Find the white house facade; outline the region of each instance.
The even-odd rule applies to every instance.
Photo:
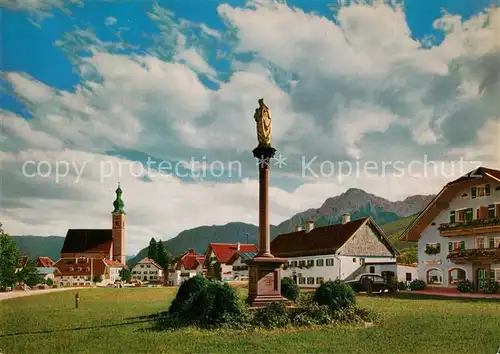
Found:
[[[205,265],[208,265],[207,270],[207,276],[210,278],[215,278],[217,272],[220,272],[220,280],[227,282],[236,280],[244,277],[248,277],[248,267],[244,262],[246,259],[251,258],[257,253],[257,247],[252,244],[244,244],[238,243],[234,244],[226,243],[210,243],[205,253]]]
[[[63,286],[84,286],[97,285],[101,286],[114,283],[121,280],[120,272],[125,266],[119,262],[107,259],[79,257],[77,258],[61,258],[55,265],[58,271],[55,277],[56,282]],[[93,282],[97,276],[101,278],[101,282]]]
[[[371,272],[392,279],[396,277],[396,259],[398,252],[385,236],[383,232],[371,218],[367,218],[351,221],[348,215],[344,215],[343,224],[314,228],[313,222],[308,222],[305,230],[298,229],[291,233],[278,235],[271,243],[271,251],[274,256],[287,258],[289,260],[283,265],[282,277],[289,277],[295,280],[300,287],[318,287],[322,282],[336,279],[345,280],[355,279],[358,275]]]
[[[416,264],[397,264],[397,276],[398,282],[408,283],[416,279],[419,279],[418,264],[419,263],[414,263]]]
[[[139,261],[131,270],[131,279],[135,280],[146,281],[158,281],[163,282],[164,278],[164,271],[162,267],[158,263],[152,259],[146,257]]]
[[[197,275],[203,275],[205,271],[204,264],[205,257],[195,253],[194,249],[190,249],[178,257],[173,261],[169,267],[168,272],[168,279],[167,284],[171,286],[178,286],[184,281]]]
[[[419,278],[425,281],[428,286],[441,287],[455,287],[460,280],[470,280],[478,291],[487,279],[493,279],[500,282],[500,171],[484,168],[480,168],[472,173],[447,184],[402,236],[407,240],[418,241]]]

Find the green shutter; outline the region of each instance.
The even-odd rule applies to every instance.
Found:
[[[472,187],[471,190],[471,195],[472,199],[476,198],[476,187]]]
[[[488,196],[490,195],[490,184],[486,184],[485,187],[485,195]]]
[[[463,249],[461,250],[465,249],[465,241],[460,241],[460,249]]]
[[[453,210],[451,211],[450,212],[450,223],[455,223],[455,211]]]
[[[437,252],[440,253],[440,243],[437,243],[436,248],[437,248]]]
[[[453,249],[453,244],[450,240],[450,242],[448,242],[448,246],[450,253]]]
[[[490,218],[494,218],[495,216],[495,206],[496,205],[492,204],[488,206],[488,217]]]
[[[468,208],[466,211],[466,220],[471,221],[469,220],[473,220],[473,210],[472,208]]]
[[[489,241],[489,248],[494,248],[494,238],[490,238]]]

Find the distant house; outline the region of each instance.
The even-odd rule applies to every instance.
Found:
[[[139,261],[131,270],[131,279],[143,281],[154,281],[163,282],[164,278],[164,270],[157,262],[150,258],[146,257]]]
[[[95,285],[103,285],[112,284],[121,279],[119,273],[125,266],[119,262],[103,258],[100,259],[94,258],[76,257],[78,258],[61,258],[55,265],[59,272],[55,279],[63,286],[89,286],[94,284],[94,279],[96,276],[100,276],[102,280]]]
[[[248,275],[248,269],[245,263],[241,263],[242,259],[237,255],[246,254],[250,254],[257,253],[258,251],[256,246],[252,244],[243,244],[237,243],[233,244],[227,243],[210,243],[205,254],[205,265],[207,268],[207,277],[211,278],[215,277],[215,268],[220,266],[221,280],[224,281],[232,281],[236,279],[235,274],[244,274]],[[236,273],[233,272],[233,266],[237,267]]]
[[[44,281],[50,280],[49,279],[55,282],[57,278],[61,276],[61,274],[58,268],[52,266],[50,267],[36,267],[37,273]]]
[[[235,252],[233,256],[230,258],[226,264],[227,266],[231,266],[232,268],[231,280],[236,280],[234,281],[243,280],[248,280],[249,270],[246,261],[253,258],[258,254],[255,252],[246,253],[242,252]]]
[[[204,275],[206,270],[204,266],[204,257],[195,253],[194,249],[189,249],[171,262],[170,266],[168,270],[168,285],[177,286],[181,284],[184,280],[188,279],[197,275]]]
[[[461,280],[469,280],[479,290],[486,281],[493,279],[500,282],[500,171],[481,167],[453,181],[446,184],[401,236],[402,240],[418,242],[419,278],[425,281],[429,287],[440,287],[455,288]]]
[[[366,218],[350,221],[350,215],[344,215],[343,223],[339,224],[315,228],[313,221],[307,221],[305,231],[297,227],[295,232],[278,235],[271,243],[271,252],[274,256],[288,258],[288,262],[283,267],[282,277],[291,277],[300,287],[317,287],[324,281],[339,279],[344,280],[351,280],[363,273],[372,273],[379,274],[388,279],[395,279],[397,270],[396,263],[396,258],[399,253],[386,237],[383,231],[371,218]]]
[[[397,267],[397,278],[399,282],[403,282],[405,283],[410,282],[416,279],[418,279],[418,263],[408,264],[399,264],[398,262]]]
[[[55,263],[51,258],[47,257],[38,257],[36,261],[36,267],[40,267],[48,268],[53,267]]]

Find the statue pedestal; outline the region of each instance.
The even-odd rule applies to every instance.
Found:
[[[281,295],[281,265],[287,260],[285,259],[270,257],[258,257],[258,256],[246,262],[249,266],[249,279],[247,304],[252,308],[258,308],[263,307],[272,302],[279,301],[283,301],[287,305],[291,305],[290,301]]]

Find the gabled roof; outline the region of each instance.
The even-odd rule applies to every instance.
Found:
[[[128,266],[118,261],[112,260],[105,258],[103,260],[105,264],[109,267],[121,268],[125,268],[128,269]]]
[[[228,260],[226,264],[229,265],[235,264],[234,263],[238,260],[236,259],[241,258],[242,262],[244,262],[246,260],[254,258],[257,254],[257,252],[235,252],[232,257]]]
[[[100,253],[110,253],[112,242],[112,229],[69,229],[68,231],[62,248],[60,253],[83,253],[87,252]]]
[[[50,257],[38,257],[36,263],[36,267],[54,267],[52,266],[56,263],[49,258]]]
[[[58,268],[54,267],[36,267],[37,271],[38,274],[41,275],[53,274],[54,273],[58,275],[60,274]]]
[[[448,207],[450,201],[455,198],[461,189],[490,181],[500,182],[500,171],[483,167],[479,167],[478,169],[471,171],[463,176],[446,184],[442,189],[418,215],[415,219],[404,231],[399,238],[400,240],[413,241],[418,241],[421,232],[431,223],[434,218],[438,216],[440,212]]]
[[[395,254],[399,253],[393,245],[386,238],[384,233],[370,217],[356,220],[343,224],[338,224],[321,227],[315,227],[309,233],[304,230],[278,235],[271,243],[271,252],[274,256],[281,257],[295,257],[329,254],[334,253],[346,243],[362,225],[367,224],[373,226],[379,235],[381,240],[390,251]]]
[[[164,269],[155,261],[156,260],[146,257],[142,259],[136,264],[147,264],[154,265],[156,268],[160,269]]]
[[[205,262],[207,262],[209,258],[211,253],[213,252],[218,262],[225,264],[233,257],[236,252],[245,253],[249,253],[258,252],[257,247],[253,244],[242,244],[220,243],[210,243],[206,252],[205,257]]]
[[[195,269],[200,265],[204,266],[204,257],[197,254],[194,250],[195,249],[189,249],[189,250],[183,253],[172,262],[173,263],[175,268],[179,268],[183,266],[185,270],[190,270]]]
[[[19,268],[24,268],[27,264],[29,260],[29,257],[27,256],[21,256],[19,259]]]

